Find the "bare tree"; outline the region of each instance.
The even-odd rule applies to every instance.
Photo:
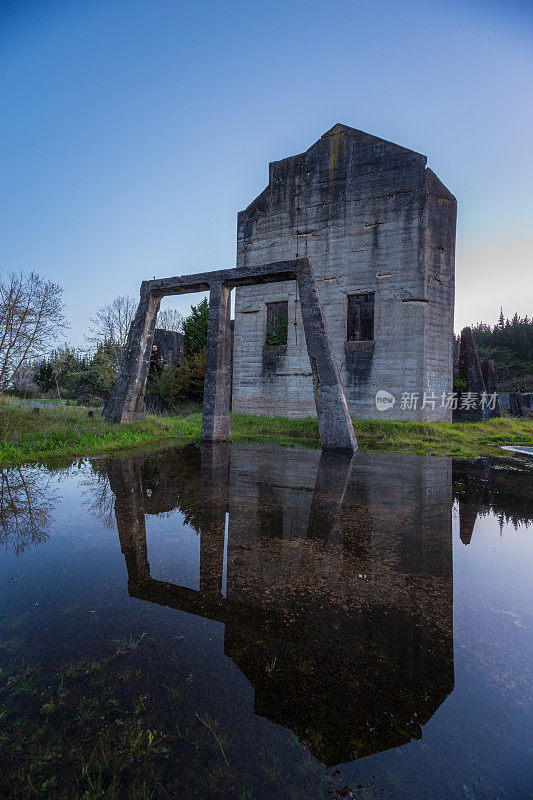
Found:
[[[118,344],[121,348],[125,346],[129,330],[137,309],[138,302],[129,295],[116,296],[109,304],[99,308],[94,317],[90,317],[90,335],[86,337],[88,341],[96,345],[106,343]]]
[[[36,371],[35,367],[26,363],[21,365],[14,375],[12,381],[13,388],[20,393],[24,393],[28,395],[35,395],[38,393],[39,389],[35,380]]]
[[[178,332],[183,332],[183,324],[184,318],[176,309],[168,308],[159,312],[157,318],[157,328],[169,331]]]
[[[115,495],[111,489],[108,475],[106,465],[101,462],[91,462],[92,471],[87,473],[81,482],[83,489],[82,493],[86,496],[82,504],[86,507],[90,515],[97,519],[107,528],[112,529],[116,528],[115,507]]]
[[[43,279],[34,272],[28,274],[20,273],[12,273],[4,279],[0,279],[0,393],[6,390],[21,367],[23,365],[42,355],[61,331],[67,327],[63,314],[62,289],[59,285]]]

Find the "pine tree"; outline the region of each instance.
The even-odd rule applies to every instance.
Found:
[[[533,374],[533,321],[527,316],[521,318],[516,312],[511,319],[504,319],[503,310],[501,310],[498,322],[492,328],[484,323],[479,323],[471,328],[480,358],[490,358],[498,365],[506,365],[513,376]]]
[[[184,355],[186,359],[189,359],[206,348],[207,344],[207,331],[209,304],[206,297],[196,306],[192,306],[190,315],[183,321],[184,347]]]

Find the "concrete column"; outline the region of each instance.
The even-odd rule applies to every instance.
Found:
[[[161,297],[152,295],[143,283],[141,287],[141,298],[136,314],[129,331],[128,338],[123,355],[120,374],[116,382],[111,395],[105,404],[103,414],[108,421],[124,423],[129,423],[143,418],[145,414],[144,405],[144,394],[149,370],[151,352],[156,322]]]
[[[313,375],[313,388],[320,434],[323,449],[338,450],[354,452],[358,446],[328,331],[313,272],[308,259],[303,259],[298,262],[297,273],[297,281],[300,299],[300,305],[310,363]]]
[[[207,340],[206,366],[204,390],[202,429],[202,441],[215,442],[229,438],[231,429],[230,414],[230,378],[231,356],[230,325],[230,288],[221,282],[210,285],[210,295]]]

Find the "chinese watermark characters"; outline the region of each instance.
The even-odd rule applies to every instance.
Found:
[[[497,392],[491,393],[484,392],[480,393],[467,391],[455,392],[446,391],[438,393],[431,391],[403,391],[400,397],[399,410],[412,411],[428,409],[433,410],[440,408],[448,410],[469,410],[477,408],[495,410],[498,396]],[[395,396],[384,390],[379,390],[376,394],[376,408],[380,411],[387,411],[394,407],[396,400]]]

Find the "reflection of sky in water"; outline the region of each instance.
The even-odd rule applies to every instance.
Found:
[[[47,538],[16,556],[8,548],[0,555],[0,666],[36,665],[44,677],[70,663],[98,659],[106,664],[106,682],[126,709],[134,682],[149,697],[146,715],[164,731],[177,724],[206,735],[203,750],[179,739],[160,767],[167,787],[179,773],[194,797],[234,797],[229,787],[247,785],[256,797],[327,797],[345,785],[366,787],[373,797],[494,797],[502,786],[505,797],[525,797],[530,783],[531,686],[527,676],[532,654],[531,531],[524,522],[505,522],[505,515],[523,520],[526,480],[518,473],[516,497],[494,469],[481,497],[476,491],[480,475],[447,459],[359,454],[349,469],[320,461],[318,452],[234,445],[229,465],[203,465],[193,451],[137,462],[108,460],[46,476],[53,503]],[[228,735],[227,753],[232,781],[215,789],[196,786],[202,767],[212,774],[226,767],[210,733],[197,719],[207,712]],[[35,725],[43,724],[42,701],[33,711],[29,702]],[[56,712],[45,719],[50,727],[65,725]],[[138,647],[124,653],[116,642],[139,642]]]
[[[150,564],[152,577],[197,590],[199,589],[200,547],[200,537],[196,532],[185,524],[183,515],[178,510],[165,514],[149,517],[147,527],[147,543],[150,556]]]

